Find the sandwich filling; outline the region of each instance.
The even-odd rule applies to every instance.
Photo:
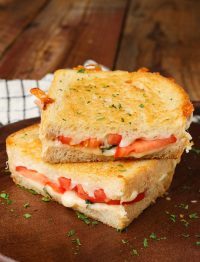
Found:
[[[59,177],[57,182],[52,181],[46,176],[34,170],[29,169],[23,166],[16,166],[15,170],[21,175],[25,177],[26,178],[38,183],[44,187],[47,186],[51,187],[52,190],[56,193],[61,194],[59,195],[66,194],[66,192],[73,192],[76,196],[83,200],[84,200],[88,203],[102,203],[110,205],[117,205],[132,204],[140,201],[143,200],[145,196],[145,192],[138,193],[131,201],[125,202],[121,202],[120,200],[116,200],[110,199],[105,195],[104,189],[100,188],[95,190],[92,193],[93,196],[91,196],[91,192],[86,192],[81,184],[75,184],[71,179],[64,177]]]
[[[142,138],[137,139],[130,144],[126,146],[123,146],[122,136],[118,134],[110,134],[103,140],[99,140],[96,138],[89,138],[85,140],[78,144],[74,144],[72,139],[71,137],[59,136],[57,138],[58,141],[64,145],[67,145],[84,149],[91,149],[93,152],[98,154],[99,152],[103,154],[104,155],[114,155],[115,158],[131,156],[132,155],[139,155],[143,154],[144,155],[152,152],[156,152],[172,144],[176,143],[177,139],[174,135],[172,135],[166,138],[149,140]]]

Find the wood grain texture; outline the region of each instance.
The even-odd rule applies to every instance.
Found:
[[[53,201],[47,203],[42,201],[40,195],[33,195],[21,189],[15,185],[9,175],[5,171],[7,157],[5,149],[5,139],[9,134],[33,123],[33,119],[16,123],[0,128],[0,192],[4,191],[9,194],[10,200],[14,201],[9,206],[3,198],[0,198],[0,252],[21,262],[114,262],[131,261],[146,262],[199,262],[199,246],[195,243],[200,240],[197,235],[199,234],[199,219],[193,219],[189,218],[189,214],[197,213],[199,217],[200,211],[199,201],[200,175],[200,166],[199,155],[193,152],[183,155],[181,162],[178,166],[168,195],[169,201],[164,197],[157,200],[155,204],[146,209],[128,228],[127,231],[120,233],[112,228],[100,223],[97,226],[87,225],[82,221],[78,219],[75,212]],[[193,136],[195,147],[200,148],[199,139],[200,125],[194,122],[190,129],[191,135]],[[152,232],[156,234],[158,238],[163,237],[165,239],[158,241],[154,240],[149,237]],[[75,244],[71,239],[80,239],[81,245],[78,252]],[[67,233],[74,228],[76,233],[74,236],[68,238]],[[33,215],[30,219],[26,219],[22,216],[26,213]],[[148,247],[144,248],[143,239],[148,238]],[[135,256],[132,252],[133,248],[138,251],[139,256]],[[180,208],[181,203],[188,205],[188,209]],[[184,221],[181,221],[181,216],[189,223],[186,228]],[[26,209],[23,205],[28,202],[31,206]],[[196,203],[191,203],[192,200],[196,200]],[[189,234],[188,238],[183,236]],[[171,221],[173,217],[175,222]],[[200,113],[199,109],[196,113]],[[175,218],[170,215],[173,214]]]
[[[83,63],[85,59],[92,58],[108,66],[112,66],[114,59],[127,2],[123,0],[107,0],[103,1],[99,0],[95,1],[81,0],[51,0],[32,22],[29,26],[20,36],[9,50],[4,55],[0,62],[0,76],[4,78],[40,78],[47,73],[59,68],[68,66],[72,66]]]
[[[193,0],[189,1],[185,0],[180,1],[178,0],[133,0],[131,3],[119,52],[115,67],[132,71],[140,67],[147,67],[154,71],[158,71],[165,75],[174,77],[189,93],[192,100],[200,100],[200,73],[199,75],[200,67],[200,1]]]
[[[43,7],[48,1],[49,0],[37,0],[31,1],[30,5],[30,1],[24,0],[16,1],[18,0],[0,0],[0,56],[1,58],[5,50],[9,48],[9,47],[18,36],[25,28],[28,24],[37,14]]]

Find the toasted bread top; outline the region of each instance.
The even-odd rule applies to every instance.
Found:
[[[98,72],[89,71],[79,72],[81,70],[59,70],[55,72],[54,80],[48,92],[49,97],[53,99],[54,103],[48,105],[47,109],[42,112],[41,132],[40,133],[41,137],[55,138],[55,136],[62,135],[72,137],[77,143],[91,137],[102,139],[108,134],[121,134],[123,138],[127,139],[129,143],[137,138],[144,137],[148,139],[166,137],[175,134],[180,137],[185,130],[187,122],[187,118],[191,115],[193,108],[185,91],[173,81],[156,73],[144,72],[143,71],[135,72],[120,71]]]

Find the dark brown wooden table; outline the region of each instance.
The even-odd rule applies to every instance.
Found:
[[[17,78],[35,78],[39,79],[47,73],[59,68],[72,67],[83,63],[86,59],[91,58],[113,69],[135,70],[141,67],[147,67],[152,71],[158,71],[165,75],[174,77],[189,93],[192,100],[200,100],[200,1],[194,0],[97,0],[33,0],[0,0],[0,78],[12,79]]]

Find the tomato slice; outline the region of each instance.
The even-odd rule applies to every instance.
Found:
[[[68,144],[69,145],[72,139],[73,138],[62,136],[58,136],[57,139],[63,144]]]
[[[55,192],[62,194],[66,191],[65,189],[61,187],[57,184],[54,182],[49,181],[45,184],[51,187]]]
[[[39,88],[33,88],[30,90],[31,94],[32,94],[37,97],[40,101],[41,102],[40,105],[42,108],[43,109],[45,110],[48,103],[49,104],[54,102],[54,100],[52,98],[48,97],[48,96],[44,91]]]
[[[113,145],[119,145],[120,141],[121,143],[122,136],[118,134],[109,134],[107,138],[107,140],[108,144]]]
[[[75,191],[77,192],[78,196],[84,200],[90,200],[90,198],[87,192],[85,192],[82,186],[83,185],[78,184],[77,186],[76,184]]]
[[[110,205],[131,204],[142,200],[145,196],[145,192],[138,194],[136,198],[133,200],[128,202],[124,202],[120,203],[120,200],[112,200],[108,198],[107,197],[103,189],[98,189],[94,191],[94,197],[90,197],[88,193],[83,189],[82,185],[78,184],[72,189],[70,189],[71,183],[71,179],[66,178],[64,177],[60,177],[58,178],[59,184],[56,183],[49,180],[45,175],[41,174],[34,170],[27,169],[26,167],[22,166],[17,166],[15,170],[24,176],[34,181],[41,183],[41,184],[50,186],[55,192],[62,194],[67,191],[70,190],[75,190],[78,195],[81,199],[90,201],[93,203],[104,203]]]
[[[103,189],[97,189],[99,190],[95,190],[94,193],[95,198],[94,201],[96,203],[104,203],[108,200],[107,199],[106,195]]]
[[[101,141],[96,139],[97,138],[91,138],[87,139],[81,142],[80,145],[88,148],[98,148],[102,143]]]
[[[71,179],[70,179],[63,177],[59,177],[58,180],[61,188],[62,188],[66,191],[70,190],[71,183]]]
[[[22,166],[17,166],[16,169],[17,173],[18,172],[25,177],[30,179],[36,182],[38,182],[44,185],[50,180],[45,176],[46,175],[41,174],[34,170],[27,169],[26,167]]]
[[[132,204],[140,201],[144,199],[145,195],[145,192],[141,192],[143,193],[139,193],[134,200],[127,202],[123,202],[121,203],[122,205],[127,204]],[[111,205],[120,205],[120,200],[108,200],[110,201],[106,202],[106,204]]]
[[[142,153],[147,152],[152,150],[156,150],[166,146],[177,141],[176,137],[173,135],[172,135],[169,137],[164,139],[146,140],[142,139],[138,139],[128,146],[124,147],[117,147],[115,154],[115,157],[121,157],[128,156],[131,152],[138,153]]]

